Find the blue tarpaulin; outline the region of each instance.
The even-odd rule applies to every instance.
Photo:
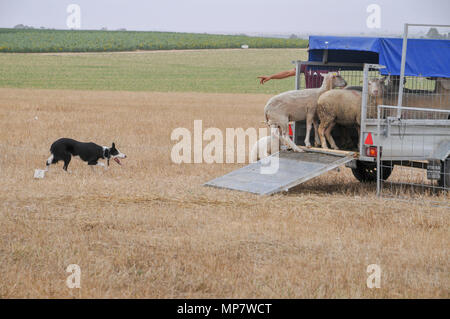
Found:
[[[309,61],[322,61],[324,50],[328,50],[328,62],[344,62],[380,64],[387,67],[380,70],[382,74],[400,75],[401,57],[403,40],[399,38],[355,37],[319,36],[310,36],[309,41]],[[450,78],[450,40],[420,39],[408,39],[405,70],[405,76],[442,77]]]

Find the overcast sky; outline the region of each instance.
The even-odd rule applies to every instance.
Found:
[[[78,4],[81,9],[81,29],[99,29],[106,26],[109,30],[124,28],[128,30],[148,30],[188,32],[227,33],[329,33],[391,32],[401,33],[404,22],[417,23],[450,24],[450,0],[310,0],[306,1],[300,0],[67,0],[0,0],[0,27],[12,27],[18,24],[61,29],[67,29],[67,5]],[[371,29],[367,27],[366,21],[369,15],[366,10],[370,4],[379,4],[381,29]]]

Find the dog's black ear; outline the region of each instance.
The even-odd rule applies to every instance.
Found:
[[[112,146],[112,148],[115,148],[115,143],[113,141]]]

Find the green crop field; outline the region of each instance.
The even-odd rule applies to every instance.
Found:
[[[94,52],[117,51],[152,50],[199,49],[239,48],[245,44],[252,48],[306,48],[309,41],[301,39],[291,39],[256,37],[252,37],[241,35],[220,35],[164,32],[121,31],[75,30],[13,29],[0,29],[0,52]]]
[[[307,52],[303,49],[226,49],[219,50],[156,51],[103,53],[54,53],[42,54],[0,53],[0,87],[60,89],[105,90],[180,92],[262,93],[272,94],[294,89],[294,78],[270,81],[264,85],[260,85],[257,76],[269,74],[293,68],[292,60],[306,60]]]

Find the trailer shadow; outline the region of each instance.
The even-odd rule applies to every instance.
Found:
[[[353,182],[353,181],[344,182],[338,181],[330,183],[328,178],[323,180],[312,181],[299,185],[291,189],[287,193],[287,195],[303,195],[307,194],[320,195],[334,195],[357,196],[375,196],[377,192],[377,185],[375,182],[369,183],[361,183],[357,181]],[[448,206],[449,205],[450,193],[445,189],[431,185],[426,185],[429,187],[425,187],[421,185],[408,185],[392,182],[394,183],[388,183],[382,188],[381,197],[394,198],[406,200],[425,200],[426,202],[435,201]]]
[[[376,183],[361,183],[357,181],[344,183],[338,181],[329,183],[331,182],[324,180],[326,181],[311,181],[304,184],[299,185],[289,190],[288,194],[305,194],[305,193],[321,195],[325,194],[338,195],[363,195],[365,196],[371,194],[376,195]]]
[[[449,199],[449,194],[448,189],[438,185],[437,183],[432,183],[419,185],[415,184],[410,184],[398,182],[385,182],[383,186],[381,191],[382,195],[387,195],[397,197],[416,197],[420,196],[431,197],[443,197]]]

